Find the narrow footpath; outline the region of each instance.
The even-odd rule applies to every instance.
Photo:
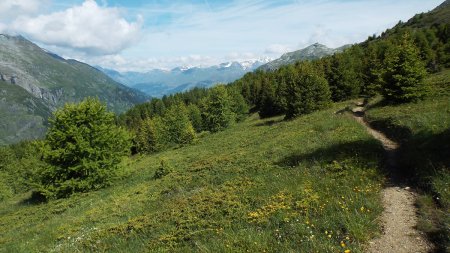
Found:
[[[399,144],[393,141],[381,132],[374,129],[364,120],[364,103],[358,103],[356,107],[352,109],[353,117],[361,124],[362,124],[373,137],[381,142],[386,153],[386,166],[391,175],[390,182],[388,186],[382,190],[382,201],[384,210],[380,218],[380,222],[382,226],[382,235],[369,242],[366,252],[371,253],[389,252],[402,253],[424,253],[432,251],[432,244],[430,244],[424,235],[415,228],[418,220],[416,207],[414,205],[417,196],[408,186],[403,183],[399,175],[395,172],[397,168],[397,163],[396,154]]]

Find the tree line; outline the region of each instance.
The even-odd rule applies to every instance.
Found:
[[[151,153],[195,142],[198,133],[206,131],[214,133],[223,130],[244,119],[251,112],[258,112],[261,117],[284,115],[287,120],[325,108],[334,102],[348,100],[362,95],[369,96],[380,93],[390,103],[400,103],[414,101],[426,96],[427,88],[422,82],[426,74],[450,67],[449,51],[450,51],[448,24],[434,25],[415,29],[401,23],[379,36],[373,36],[364,42],[350,47],[343,52],[317,60],[298,62],[270,72],[258,71],[251,73],[228,85],[220,85],[210,88],[195,88],[189,91],[168,96],[135,106],[125,113],[117,117],[106,109],[106,105],[97,99],[89,98],[77,104],[68,104],[57,110],[49,121],[50,126],[44,140],[18,144],[0,149],[0,200],[14,194],[32,189],[37,195],[48,199],[65,197],[77,192],[84,192],[104,187],[112,183],[122,158],[132,153]]]
[[[322,108],[332,102],[337,102],[355,98],[362,95],[371,96],[378,93],[383,95],[387,102],[396,103],[409,102],[421,99],[426,95],[427,87],[423,84],[423,80],[427,73],[437,72],[444,68],[450,67],[449,51],[450,51],[448,24],[435,25],[430,27],[412,29],[400,23],[395,27],[378,36],[371,36],[365,42],[351,46],[343,52],[309,62],[305,61],[282,67],[274,71],[267,72],[259,71],[248,73],[242,78],[230,84],[239,89],[249,105],[263,117],[268,117],[285,114],[287,119]]]

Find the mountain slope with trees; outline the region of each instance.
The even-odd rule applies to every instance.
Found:
[[[258,70],[262,70],[266,71],[271,70],[275,70],[283,66],[293,64],[298,61],[313,60],[319,59],[326,56],[332,55],[339,52],[342,52],[344,49],[349,47],[349,45],[345,45],[341,47],[333,49],[318,43],[309,46],[305,48],[296,51],[290,52],[284,54],[279,58],[265,64],[259,67]]]
[[[367,114],[369,123],[400,143],[398,161],[404,170],[401,176],[420,193],[420,229],[427,233],[438,249],[444,251],[449,249],[448,191],[449,179],[448,142],[450,125],[448,107],[449,96],[448,23],[434,23],[430,26],[413,27],[400,23],[394,28],[334,55],[284,66],[274,71],[255,71],[228,85],[218,85],[211,89],[199,88],[139,104],[118,117],[114,126],[110,116],[105,124],[93,117],[88,117],[93,111],[83,103],[68,108],[76,108],[75,126],[51,128],[44,140],[1,148],[0,175],[0,228],[0,251],[11,252],[52,251],[109,251],[113,252],[134,251],[175,252],[206,251],[221,252],[238,251],[261,252],[364,252],[370,240],[382,233],[378,219],[383,210],[380,195],[389,175],[383,148],[348,112],[362,96],[368,99]],[[131,151],[134,155],[112,165],[115,177],[96,187],[74,187],[66,194],[54,196],[45,194],[36,183],[44,175],[45,188],[58,190],[62,186],[86,186],[83,179],[94,180],[110,167],[98,165],[111,154],[101,152],[114,144],[105,140],[98,147],[92,145],[109,127],[123,133],[125,128],[132,139]],[[59,115],[65,116],[67,108],[56,112],[53,124],[57,124]],[[425,19],[438,13],[433,11],[421,16]]]
[[[134,105],[143,102],[147,99],[146,95],[116,82],[91,66],[74,60],[67,60],[46,51],[22,37],[18,36],[0,35],[0,83],[1,87],[0,100],[3,105],[0,115],[0,144],[13,143],[25,139],[41,137],[46,127],[46,122],[50,112],[63,105],[67,102],[78,102],[87,96],[96,97],[107,103],[108,108],[116,112],[122,112]]]

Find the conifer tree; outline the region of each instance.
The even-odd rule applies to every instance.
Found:
[[[298,69],[297,76],[288,81],[287,86],[287,107],[286,118],[290,119],[301,115],[310,113],[316,110],[322,109],[326,107],[330,104],[330,91],[326,79],[320,75],[309,62],[303,62],[297,67]]]
[[[203,124],[202,119],[201,112],[197,105],[193,104],[189,104],[187,107],[188,113],[189,118],[192,124],[192,125],[196,132],[201,132],[203,129]]]
[[[352,98],[356,97],[361,92],[362,79],[358,72],[358,65],[356,57],[352,57],[351,52],[348,50],[343,53],[333,55],[331,58],[330,64],[326,70],[326,74],[332,94],[333,101],[341,101]]]
[[[280,113],[280,111],[277,104],[277,99],[276,88],[275,86],[269,78],[268,76],[262,79],[262,80],[260,104],[258,106],[259,113],[260,117],[264,118],[274,116]]]
[[[204,100],[202,104],[203,109],[202,112],[202,116],[205,128],[212,132],[217,132],[222,130],[228,127],[235,122],[236,115],[232,110],[232,104],[231,99],[226,89],[223,85],[220,85],[215,87],[210,90],[210,94]]]
[[[188,144],[192,142],[196,137],[195,131],[189,118],[188,111],[186,107],[183,103],[177,102],[170,107],[166,112],[163,118],[163,121],[167,131],[167,139],[169,143],[182,144]]]
[[[409,35],[405,34],[402,39],[401,43],[400,43],[387,53],[385,61],[386,69],[384,74],[383,95],[389,101],[397,103],[414,101],[422,98],[426,95],[427,87],[423,81],[427,73],[424,63],[421,61],[418,49],[415,46],[410,39]]]
[[[142,121],[139,127],[136,132],[134,140],[136,146],[137,152],[144,153],[151,153],[156,152],[160,150],[162,145],[162,133],[155,123],[156,120],[150,119],[152,118],[147,118]]]
[[[284,114],[287,110],[287,101],[286,99],[287,95],[287,91],[286,78],[284,78],[283,72],[282,72],[284,68],[282,68],[278,73],[277,71],[277,76],[274,78],[277,85],[276,88],[275,93],[276,95],[275,100],[275,104],[279,111],[279,114]]]
[[[227,86],[227,91],[231,100],[231,110],[235,115],[235,119],[238,123],[239,122],[243,120],[247,117],[249,111],[249,107],[241,93],[236,90],[235,88]]]
[[[116,126],[114,114],[107,111],[106,106],[97,99],[88,98],[78,104],[68,104],[54,113],[54,117],[50,121],[50,126],[43,145],[43,159],[49,165],[37,172],[36,185],[37,191],[49,198],[65,197],[75,192],[82,192],[100,188],[109,185],[123,157],[129,153],[131,144],[130,139],[126,131]]]

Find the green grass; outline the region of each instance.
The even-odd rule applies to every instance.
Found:
[[[431,88],[430,95],[423,101],[408,104],[384,106],[379,100],[372,101],[371,109],[366,112],[370,123],[385,132],[392,138],[401,142],[401,147],[399,152],[400,160],[405,177],[409,177],[410,181],[414,183],[424,192],[419,199],[418,205],[421,213],[420,229],[428,233],[432,239],[442,251],[450,252],[450,215],[450,160],[450,70],[445,70],[429,77],[427,81]]]
[[[123,178],[109,188],[46,203],[30,203],[28,194],[16,196],[0,204],[0,252],[79,252],[100,251],[123,252],[141,251],[162,252],[342,252],[348,248],[353,252],[363,252],[363,245],[380,231],[375,221],[381,211],[379,191],[383,183],[379,161],[383,153],[379,143],[371,138],[364,128],[347,115],[337,115],[333,113],[346,105],[337,103],[333,108],[285,122],[280,118],[261,120],[254,115],[244,122],[217,134],[207,134],[201,137],[196,144],[148,156],[136,156],[124,162]],[[160,168],[162,160],[170,173],[159,179],[154,179],[154,173]]]

